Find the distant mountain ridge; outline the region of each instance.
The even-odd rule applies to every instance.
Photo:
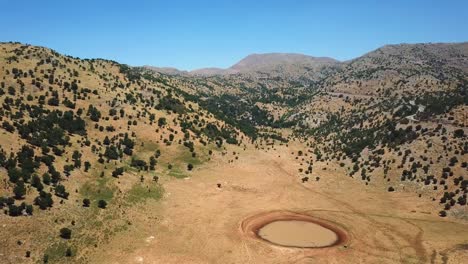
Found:
[[[317,66],[321,66],[338,63],[338,61],[334,59],[326,57],[314,57],[306,55],[293,53],[268,53],[264,54],[252,54],[243,59],[229,69],[240,71],[247,71],[252,70],[256,71],[261,70],[267,70],[271,68],[286,65],[302,65]]]
[[[418,61],[425,60],[429,57],[435,61],[433,62],[445,63],[461,69],[465,72],[468,72],[466,57],[468,53],[467,42],[462,42],[458,43],[428,43],[406,44],[389,44],[350,60],[341,62],[329,57],[315,57],[307,55],[295,53],[273,53],[251,54],[242,59],[227,69],[213,67],[203,68],[190,71],[184,71],[168,67],[162,67],[144,66],[144,67],[160,73],[172,75],[198,76],[202,77],[243,73],[243,74],[259,72],[264,73],[275,73],[290,74],[294,75],[306,71],[311,72],[316,72],[327,66],[351,66],[357,62],[374,60],[378,64],[381,56],[387,56],[386,60],[393,58],[399,57],[403,60],[411,61],[417,64]],[[446,59],[451,61],[444,61]]]
[[[183,75],[188,74],[188,71],[183,71],[176,68],[170,67],[159,67],[147,65],[144,65],[143,67],[163,74],[172,75]]]
[[[164,74],[175,75],[184,75],[207,76],[221,75],[241,73],[261,72],[280,71],[288,70],[289,69],[294,70],[296,67],[313,69],[317,69],[324,66],[328,66],[338,64],[340,61],[327,57],[315,57],[307,55],[294,53],[266,53],[262,54],[253,54],[249,55],[230,67],[225,69],[212,67],[208,68],[203,68],[190,71],[182,71],[174,68],[164,67],[144,66],[144,67]]]

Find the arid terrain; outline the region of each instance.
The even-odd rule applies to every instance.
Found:
[[[388,45],[347,62],[295,54],[254,54],[227,69],[204,69],[188,72],[156,67],[133,67],[104,59],[82,59],[60,54],[47,48],[9,42],[0,44],[0,206],[0,263],[369,263],[465,263],[468,258],[468,213],[466,196],[468,191],[468,43],[440,44]],[[288,247],[269,242],[257,235],[260,229],[273,221],[308,220],[335,234],[337,239],[318,247]]]
[[[226,263],[344,263],[358,263],[364,259],[369,263],[462,263],[467,256],[466,243],[466,222],[454,219],[443,219],[437,216],[437,208],[413,196],[401,193],[390,193],[357,183],[349,177],[340,177],[340,169],[331,166],[317,174],[321,176],[320,181],[303,184],[295,175],[298,166],[293,156],[284,154],[288,149],[281,147],[267,152],[248,151],[234,164],[219,163],[205,166],[196,171],[186,180],[172,181],[164,184],[166,192],[160,204],[150,203],[141,207],[141,212],[134,217],[131,228],[112,239],[108,246],[92,255],[90,259],[100,263],[166,263],[170,262],[199,263],[215,263],[221,259]],[[276,246],[251,238],[240,229],[244,220],[254,215],[282,210],[298,212],[329,221],[343,229],[348,237],[345,243],[336,247],[317,249],[293,249]],[[216,183],[221,183],[223,187],[217,188]]]

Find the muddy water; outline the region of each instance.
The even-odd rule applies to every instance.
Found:
[[[275,221],[268,224],[263,227],[258,231],[258,235],[262,238],[278,245],[293,247],[323,247],[333,245],[338,239],[337,234],[331,230],[311,222],[294,220],[285,220],[281,221]]]

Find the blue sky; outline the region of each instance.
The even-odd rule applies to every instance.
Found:
[[[132,65],[145,65],[168,66],[184,69],[194,69],[204,67],[228,67],[250,53],[283,52],[302,53],[315,56],[327,56],[342,60],[351,59],[386,44],[426,42],[455,42],[468,41],[468,1],[456,0],[434,1],[430,0],[354,1],[337,0],[319,1],[280,0],[194,1],[171,0],[161,1],[118,1],[96,0],[68,1],[0,0],[0,41],[16,41],[49,47],[66,54],[83,58],[105,58]]]

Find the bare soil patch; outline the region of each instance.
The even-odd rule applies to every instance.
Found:
[[[465,250],[451,250],[466,242],[466,222],[440,218],[437,214],[437,206],[424,199],[400,192],[391,193],[359,183],[355,179],[343,176],[339,167],[332,164],[315,164],[313,176],[320,175],[321,181],[302,183],[297,173],[298,165],[293,155],[286,155],[291,149],[278,147],[277,151],[262,152],[258,150],[246,151],[235,163],[227,163],[217,155],[209,162],[189,173],[190,178],[186,180],[172,178],[162,182],[165,190],[162,200],[138,204],[138,210],[126,211],[132,224],[127,230],[115,235],[110,242],[89,255],[90,263],[116,264],[137,263],[136,259],[143,259],[143,263],[360,263],[430,263],[430,259],[434,257],[434,263],[443,263],[443,259],[448,259],[447,263],[463,263],[467,255]],[[302,248],[278,246],[258,238],[256,232],[268,223],[280,220],[304,220],[304,215],[308,219],[339,234],[340,241],[332,246],[317,248]],[[149,236],[155,236],[150,242],[146,241]],[[216,187],[218,183],[222,184],[221,188]]]

